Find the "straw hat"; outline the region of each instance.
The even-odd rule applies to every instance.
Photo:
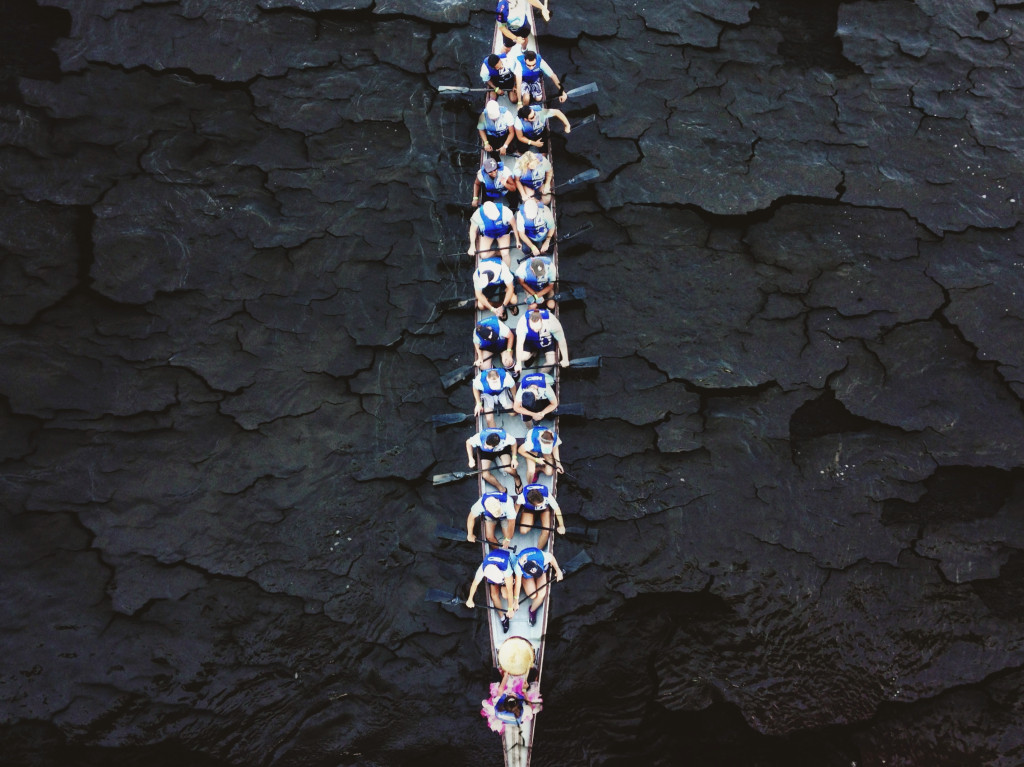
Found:
[[[526,675],[529,671],[533,664],[535,655],[533,645],[523,637],[509,637],[498,650],[498,657],[499,665],[503,671],[516,676]]]

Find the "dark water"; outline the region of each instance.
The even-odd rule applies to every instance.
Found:
[[[473,488],[430,486],[430,474],[461,468],[464,430],[431,431],[428,416],[467,408],[468,389],[442,390],[438,376],[469,361],[468,315],[433,313],[436,301],[468,293],[468,267],[441,256],[464,250],[472,163],[476,99],[441,99],[434,87],[473,81],[490,33],[489,6],[459,2],[243,0],[149,4],[132,0],[64,0],[49,8],[18,0],[3,6],[0,149],[3,185],[0,320],[0,596],[4,614],[0,763],[44,765],[375,765],[500,763],[500,747],[477,713],[489,676],[484,625],[474,615],[422,602],[426,588],[456,589],[470,579],[475,552],[432,537],[434,525],[463,520]],[[1023,8],[984,0],[553,2],[541,49],[569,87],[597,80],[601,92],[567,108],[571,119],[596,112],[597,122],[555,142],[560,180],[593,166],[601,180],[559,196],[561,231],[594,225],[562,249],[562,275],[587,289],[587,303],[563,314],[573,356],[605,355],[599,376],[566,381],[564,396],[587,405],[588,420],[565,425],[563,510],[601,531],[590,566],[566,580],[554,600],[535,765],[1016,765],[1024,763],[1022,600],[1024,596],[1024,243],[1021,232]]]

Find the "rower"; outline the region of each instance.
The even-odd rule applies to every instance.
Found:
[[[535,308],[526,311],[519,321],[516,330],[516,356],[515,369],[517,373],[534,364],[534,359],[543,353],[545,367],[553,367],[556,363],[556,345],[561,358],[558,363],[563,367],[569,366],[569,354],[562,327],[559,321],[552,312],[546,309]]]
[[[524,423],[529,427],[539,425],[541,421],[557,408],[558,400],[553,388],[554,378],[549,374],[541,372],[535,372],[523,376],[519,388],[515,393],[512,408],[516,413],[520,414]]]
[[[525,486],[520,494],[516,498],[516,512],[520,519],[520,532],[525,534],[535,526],[540,529],[538,545],[541,549],[545,549],[552,525],[551,515],[552,511],[557,521],[555,528],[559,534],[564,535],[565,531],[563,517],[559,506],[547,485],[540,483],[532,483]]]
[[[533,198],[540,202],[549,202],[553,179],[553,170],[550,162],[544,155],[528,151],[522,154],[516,161],[514,169],[515,182],[520,196],[523,200]]]
[[[562,581],[564,576],[554,555],[537,547],[530,547],[524,549],[516,554],[514,564],[522,590],[532,599],[528,612],[529,624],[534,627],[538,613],[547,596],[549,579],[547,573],[547,567],[553,567],[557,581]]]
[[[556,276],[553,260],[547,257],[537,256],[520,263],[515,274],[518,283],[527,294],[525,300],[528,306],[535,303],[538,307],[545,306],[550,309],[555,308],[554,287]]]
[[[559,93],[558,99],[561,104],[567,100],[567,95],[558,78],[550,67],[535,51],[527,50],[515,59],[512,68],[516,76],[518,90],[521,96],[521,102],[523,106],[528,106],[532,101],[543,103],[544,94],[543,83],[543,75],[549,77]]]
[[[474,469],[479,458],[482,479],[500,492],[506,492],[504,485],[490,473],[490,466],[500,460],[508,457],[509,461],[503,461],[499,463],[505,474],[512,476],[517,492],[521,489],[521,480],[518,474],[518,458],[515,450],[517,439],[501,428],[486,428],[467,439],[465,444],[469,468]]]
[[[509,110],[499,105],[497,101],[491,100],[487,104],[478,121],[477,128],[484,150],[493,156],[505,154],[514,137],[513,129],[515,117]]]
[[[494,415],[495,411],[507,411],[513,409],[519,397],[515,380],[509,372],[503,369],[492,368],[480,371],[474,379],[472,387],[475,402],[474,415],[477,416],[483,413],[488,427],[492,428],[496,426]]]
[[[480,70],[480,77],[484,84],[493,88],[496,96],[507,95],[510,101],[515,104],[518,100],[518,93],[516,89],[516,83],[515,74],[508,64],[506,53],[498,54],[492,53],[485,58]]]
[[[477,517],[483,517],[484,537],[491,545],[508,548],[514,534],[516,514],[516,508],[510,495],[506,492],[489,492],[482,495],[480,499],[473,504],[466,521],[467,539],[471,543],[477,540],[473,530]],[[503,539],[500,544],[495,536],[496,523],[501,520]]]
[[[553,428],[542,426],[534,426],[527,434],[523,442],[518,448],[518,453],[527,460],[527,477],[529,482],[536,482],[539,471],[548,476],[552,476],[555,471],[560,474],[564,471],[560,461],[559,450],[560,438]]]
[[[547,252],[555,233],[554,219],[549,207],[531,198],[526,200],[515,215],[515,224],[520,244],[525,244],[524,253],[528,247],[533,256],[538,256],[542,253]],[[552,259],[545,259],[550,264]]]
[[[514,578],[515,570],[511,558],[511,552],[505,549],[496,549],[489,552],[477,570],[469,590],[469,595],[466,602],[467,607],[471,608],[475,607],[474,596],[481,582],[487,580],[492,604],[505,612],[500,622],[505,633],[509,631],[511,616],[517,611],[521,580]],[[501,607],[503,600],[506,607]]]
[[[481,260],[473,275],[473,283],[476,300],[476,310],[481,311],[490,311],[500,319],[505,319],[505,307],[508,306],[512,314],[518,314],[517,299],[513,274],[498,254]]]
[[[527,14],[527,0],[498,0],[496,7],[496,19],[503,38],[504,49],[506,53],[510,52],[514,46],[518,44],[525,50],[528,38],[532,31]],[[538,9],[546,22],[550,20],[550,11],[538,0],[529,0],[529,4]]]
[[[500,203],[487,201],[472,214],[470,221],[468,254],[472,256],[477,253],[477,239],[479,234],[480,251],[498,251],[504,264],[510,264],[509,248],[511,240],[510,235],[515,234],[516,247],[521,247],[518,232],[514,231],[514,216],[511,210]]]
[[[507,193],[517,191],[517,185],[512,170],[505,167],[503,163],[488,156],[484,161],[474,180],[472,207],[477,208],[481,201],[491,201],[504,203]]]
[[[474,364],[479,368],[490,367],[493,362],[494,355],[498,354],[501,364],[506,368],[511,368],[514,362],[513,349],[515,338],[513,331],[502,321],[493,315],[479,321],[475,327],[473,338],[475,355]]]
[[[550,108],[544,108],[540,105],[524,106],[519,109],[514,125],[517,140],[526,152],[528,147],[544,152],[546,148],[545,135],[549,120],[554,117],[561,121],[567,135],[572,131],[569,121],[561,110]]]

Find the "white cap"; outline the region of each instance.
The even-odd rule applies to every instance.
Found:
[[[484,215],[493,220],[497,218],[499,214],[498,206],[493,201],[487,201],[482,206]]]
[[[494,120],[498,118],[500,114],[500,107],[497,101],[492,100],[487,103],[485,110],[486,116],[492,120]]]
[[[531,198],[525,201],[523,205],[523,213],[529,218],[535,218],[538,212],[538,207],[537,202]]]

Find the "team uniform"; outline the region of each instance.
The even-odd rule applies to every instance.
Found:
[[[530,141],[543,141],[544,134],[551,116],[551,110],[534,105],[529,107],[534,114],[533,120],[525,120],[518,116],[515,119],[514,127],[524,138]]]
[[[493,177],[482,168],[478,171],[476,178],[480,184],[483,192],[484,199],[498,203],[502,202],[508,190],[506,186],[507,181],[514,178],[513,171],[505,167],[503,163],[499,162],[498,165],[497,174]]]
[[[482,352],[488,352],[499,355],[506,350],[508,343],[507,339],[513,336],[513,332],[506,324],[496,317],[490,316],[478,322],[474,330],[474,344],[480,348]]]
[[[523,447],[526,451],[540,456],[552,454],[555,448],[561,444],[561,440],[557,433],[552,429],[537,426],[531,429],[527,434],[525,438]],[[550,446],[547,446],[539,440],[540,434],[545,431],[549,431],[554,435],[554,439]]]
[[[522,379],[519,391],[517,392],[515,402],[531,413],[539,413],[551,404],[556,398],[553,387],[554,378],[546,373],[537,373],[526,374]],[[522,415],[523,420],[530,423],[533,419],[526,415]],[[533,399],[532,403],[526,401],[528,393]]]
[[[522,82],[521,89],[521,95],[528,95],[531,100],[538,101],[543,100],[543,75],[547,76],[553,80],[557,79],[551,67],[538,55],[533,68],[529,66],[522,54],[514,60],[513,69]]]
[[[516,438],[508,434],[505,430],[498,428],[486,428],[469,439],[468,444],[475,450],[478,457],[485,460],[494,460],[501,455],[511,455],[512,450],[517,444]],[[499,444],[492,448],[485,444],[486,437],[493,433],[499,434],[500,439]]]
[[[510,65],[507,54],[497,54],[502,61],[503,66],[500,68],[491,67],[488,61],[489,56],[485,58],[480,70],[480,79],[485,84],[489,84],[503,91],[510,91],[514,90],[516,82],[516,76]]]
[[[545,156],[538,154],[533,155],[541,159],[539,163],[534,169],[517,166],[514,172],[515,178],[521,182],[524,188],[531,190],[536,197],[540,197],[542,188],[548,175],[552,169],[550,162]]]
[[[484,494],[479,500],[475,502],[471,508],[471,514],[475,517],[484,516],[485,519],[496,521],[504,519],[515,520],[516,516],[515,506],[509,493],[505,493],[489,492]],[[487,498],[496,498],[502,506],[498,516],[492,516],[486,509],[484,505]]]
[[[480,291],[492,305],[499,305],[503,302],[507,288],[513,284],[513,275],[508,266],[503,263],[500,257],[492,257],[481,260],[473,275],[473,281],[474,289]]]
[[[516,118],[506,107],[500,107],[498,117],[493,119],[484,112],[479,118],[477,126],[478,131],[484,131],[491,146],[497,149],[497,145],[503,144],[508,137],[509,130],[514,128]]]
[[[494,239],[510,234],[514,223],[514,216],[511,210],[500,203],[494,203],[498,209],[498,216],[493,219],[487,216],[483,205],[476,209],[471,218],[471,223],[475,223],[480,235],[486,237]]]
[[[525,210],[525,206],[520,208],[516,215],[516,222],[519,233],[524,236],[540,250],[544,244],[549,234],[554,228],[554,220],[550,208],[538,201],[536,215],[532,218],[528,217]],[[529,262],[525,262],[520,265],[520,270]]]
[[[529,311],[521,317],[517,326],[517,334],[521,334],[523,341],[523,349],[530,354],[555,352],[555,338],[550,323],[553,318],[549,310],[543,308],[540,312],[542,320],[539,330],[534,330],[528,321]]]
[[[473,388],[481,393],[481,401],[485,411],[491,411],[501,409],[507,410],[511,408],[513,403],[510,390],[515,386],[515,380],[505,369],[497,369],[500,379],[498,384],[493,386],[488,379],[489,370],[481,371],[474,380]]]
[[[553,559],[552,554],[535,547],[528,547],[518,552],[513,561],[514,572],[526,579],[532,579],[542,575],[551,564]]]
[[[496,7],[496,19],[499,24],[505,27],[516,37],[528,37],[532,31],[527,14],[527,2],[509,2],[509,0],[498,0]]]
[[[546,485],[539,483],[532,483],[525,486],[520,494],[516,497],[516,504],[526,512],[535,513],[539,513],[550,509],[554,512],[560,512],[560,508],[555,498],[550,494],[550,490]],[[527,495],[531,490],[537,490],[543,495],[544,500],[536,506],[528,502]]]

